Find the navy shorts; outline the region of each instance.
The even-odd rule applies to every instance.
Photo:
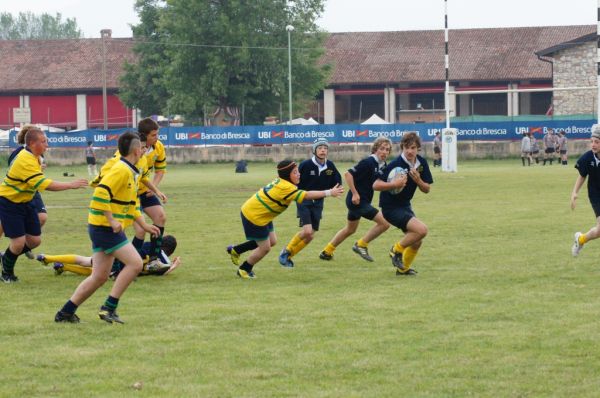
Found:
[[[600,201],[597,199],[592,200],[590,197],[590,202],[595,214],[596,218],[600,217]]]
[[[41,228],[37,211],[33,206],[31,202],[21,203],[15,203],[3,197],[0,197],[0,220],[6,237],[11,238],[18,238],[26,235],[37,236],[41,236]]]
[[[250,221],[241,213],[240,214],[241,218],[243,227],[245,234],[247,240],[262,241],[269,239],[269,234],[274,231],[273,223],[271,222],[264,226],[259,226],[255,224]]]
[[[86,157],[86,163],[89,165],[96,165],[96,158],[94,157]]]
[[[563,155],[567,154],[567,150],[560,150],[560,154]]]
[[[545,151],[546,154],[550,154],[555,153],[555,149],[553,148],[546,148]]]
[[[437,146],[434,146],[434,153],[437,154],[441,154],[441,148]]]
[[[407,224],[415,215],[410,205],[409,206],[399,207],[388,209],[383,208],[382,213],[384,217],[388,222],[401,230],[406,233],[407,229]]]
[[[114,233],[111,227],[103,226],[99,226],[88,224],[88,231],[92,244],[93,252],[103,252],[107,254],[110,254],[129,243],[129,242],[124,232]]]
[[[318,202],[314,202],[310,204],[297,204],[297,218],[299,218],[299,226],[302,227],[305,225],[312,225],[313,231],[318,231],[320,226],[320,221],[322,217],[323,207],[323,201]]]
[[[149,207],[156,206],[162,206],[161,202],[160,201],[157,196],[152,193],[149,195],[147,195],[149,191],[139,195],[140,203],[140,205],[142,210]]]
[[[43,201],[40,193],[38,192],[37,191],[30,203],[34,208],[37,213],[47,213],[44,202]]]
[[[360,202],[359,205],[355,205],[350,202],[350,204],[347,203],[348,212],[347,219],[350,221],[355,221],[360,219],[361,217],[369,220],[373,220],[377,214],[378,214],[379,210],[371,205],[371,203],[364,202]]]

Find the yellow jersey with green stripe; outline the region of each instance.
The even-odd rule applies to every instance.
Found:
[[[90,182],[90,186],[95,187],[99,184],[103,176],[107,174],[116,163],[120,160],[121,156],[120,152],[117,150],[113,157],[107,160],[105,164],[102,167],[99,174],[95,179]],[[141,184],[139,184],[149,180],[150,171],[147,165],[147,160],[145,156],[142,156],[135,166],[138,170],[140,174],[138,181],[138,189]]]
[[[301,204],[306,195],[306,191],[298,189],[297,186],[286,180],[278,178],[266,186],[261,189],[244,203],[241,209],[244,216],[255,225],[262,226],[266,225],[270,222],[277,216],[287,209],[290,203],[294,201]]]
[[[141,216],[137,203],[138,179],[139,173],[136,167],[132,165],[124,159],[119,159],[102,178],[95,190],[90,205],[88,217],[88,223],[97,226],[111,226],[104,214],[104,211],[111,211],[114,219],[120,222],[124,228],[132,224],[136,218]]]
[[[145,152],[144,156],[147,161],[147,166],[149,170],[160,171],[166,172],[167,163],[166,160],[166,151],[164,146],[161,141],[157,140],[155,144]],[[140,195],[148,191],[148,189],[142,180],[142,184],[140,184]]]
[[[0,196],[5,198],[15,203],[25,203],[31,201],[36,192],[45,190],[53,181],[45,177],[42,171],[39,158],[26,148],[19,152],[9,167],[6,175],[0,187]]]

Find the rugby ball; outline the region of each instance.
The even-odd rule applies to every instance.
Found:
[[[391,182],[400,178],[404,175],[405,175],[409,172],[407,170],[401,167],[394,167],[390,172],[387,179],[387,182]],[[405,188],[403,187],[399,188],[388,191],[391,194],[399,194]]]

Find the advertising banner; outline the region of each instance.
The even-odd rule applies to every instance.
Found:
[[[348,124],[324,125],[289,125],[210,127],[164,127],[160,129],[159,138],[166,146],[190,146],[269,145],[303,143],[311,143],[317,138],[324,138],[333,143],[369,143],[379,136],[389,137],[393,142],[399,142],[405,132],[414,131],[419,134],[423,142],[432,142],[436,132],[442,132],[445,123],[425,123],[423,124],[394,124],[372,125]],[[543,120],[537,121],[483,122],[457,122],[450,126],[457,130],[456,137],[457,141],[501,141],[521,139],[523,133],[531,132],[540,139],[550,128],[564,131],[569,139],[578,139],[589,138],[594,120]],[[53,133],[46,132],[50,147],[85,147],[88,141],[92,141],[95,147],[116,147],[119,134],[132,129],[115,129],[113,130],[85,130],[73,132]],[[12,148],[17,146],[15,139],[16,132],[11,131],[9,143]]]

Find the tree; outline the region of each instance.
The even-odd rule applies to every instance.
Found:
[[[120,100],[129,107],[140,109],[144,115],[159,114],[169,114],[167,107],[168,94],[164,80],[167,63],[166,46],[160,42],[167,42],[167,36],[160,31],[158,23],[162,10],[157,0],[136,1],[135,8],[140,18],[140,24],[132,27],[133,36],[138,42],[133,49],[138,58],[138,62],[133,64],[125,63],[124,67],[125,72],[121,79],[121,86],[119,93]]]
[[[6,40],[29,39],[57,39],[80,38],[83,36],[82,31],[78,28],[77,23],[75,18],[67,18],[66,21],[62,21],[62,15],[58,12],[55,16],[45,13],[37,15],[30,12],[24,13],[20,12],[16,18],[11,14],[4,12],[0,14],[0,39]]]
[[[190,116],[201,115],[204,109],[213,110],[215,106],[245,106],[247,123],[261,123],[266,115],[278,113],[281,102],[287,108],[288,48],[286,26],[291,24],[295,28],[292,34],[292,51],[294,110],[300,114],[300,105],[311,101],[324,86],[328,67],[316,64],[323,52],[324,33],[319,31],[315,21],[323,11],[323,0],[298,0],[289,4],[284,0],[170,0],[165,3],[153,0],[138,0],[139,11],[156,11],[152,29],[144,30],[140,24],[134,30],[134,38],[146,40],[136,46],[139,64],[128,67],[123,81],[128,83],[122,90],[122,98],[129,107],[144,103],[135,92],[144,92],[144,88],[130,84],[146,72],[142,71],[157,50],[155,39],[166,45],[160,47],[162,59],[155,65],[163,75],[157,79],[153,89],[166,90],[166,104],[160,105],[165,110]]]

